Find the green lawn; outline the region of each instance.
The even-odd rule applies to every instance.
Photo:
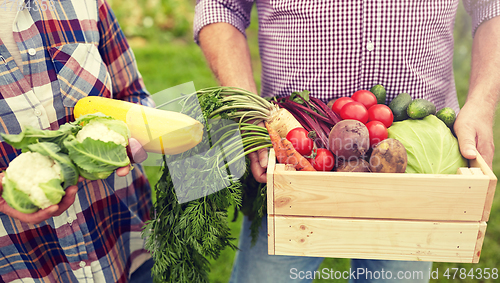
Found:
[[[131,39],[131,43],[134,49],[137,59],[139,68],[149,91],[153,93],[184,83],[192,81],[197,89],[210,86],[215,86],[216,82],[207,66],[199,48],[191,40],[177,40],[164,44],[152,43],[141,40]],[[435,263],[433,269],[438,268],[442,275],[445,269],[457,267],[469,270],[473,268],[499,268],[500,242],[500,201],[497,193],[489,221],[481,259],[479,264],[459,264]],[[465,100],[468,85],[470,42],[470,33],[467,28],[467,21],[462,19],[457,24],[456,47],[454,65],[459,99],[462,105]],[[210,277],[211,282],[227,282],[229,278],[235,251],[225,250],[217,261],[213,261],[212,270]],[[326,267],[331,269],[344,270],[349,269],[349,261],[345,259],[326,259],[320,268]],[[255,35],[257,27],[252,23],[249,34],[251,50],[254,56],[258,55]],[[159,167],[148,167],[148,175],[152,183],[157,182]],[[494,173],[500,177],[500,155],[497,151],[494,161]],[[241,221],[241,215],[237,222],[231,223],[234,237],[238,237]],[[259,74],[259,62],[255,58],[254,66],[257,82]],[[500,140],[500,131],[498,126],[494,128],[495,141]],[[477,280],[464,279],[466,280],[451,280],[455,282],[480,282]],[[450,282],[444,278],[438,280],[431,280],[431,282]],[[500,117],[496,116],[496,126],[500,124]],[[337,282],[335,281],[325,280],[325,282]],[[494,282],[486,280],[481,282]]]

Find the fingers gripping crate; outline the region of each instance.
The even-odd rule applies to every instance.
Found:
[[[267,175],[268,227],[268,252],[272,255],[312,256],[323,257],[424,261],[478,263],[496,186],[497,179],[480,155],[474,160],[469,161],[469,168],[460,168],[456,175],[431,174],[352,173],[330,172],[302,172],[290,171],[284,164],[276,164],[274,151],[271,150]]]

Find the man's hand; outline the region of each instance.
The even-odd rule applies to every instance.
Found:
[[[266,183],[267,181],[267,175],[266,170],[267,172],[268,158],[268,153],[267,148],[264,148],[259,150],[255,152],[250,153],[248,156],[250,160],[250,168],[253,175],[256,180],[257,181],[261,183]],[[265,127],[264,123],[262,122],[257,125],[264,127]]]
[[[461,152],[464,157],[468,159],[474,159],[476,154],[472,152],[476,149],[491,168],[494,153],[493,132],[493,121],[497,103],[500,95],[500,85],[498,79],[498,75],[500,71],[500,50],[498,47],[500,44],[500,17],[495,17],[482,23],[477,29],[473,39],[471,59],[471,73],[469,83],[469,89],[466,102],[459,114],[455,123],[454,128],[458,138]]]
[[[454,129],[457,136],[461,152],[464,157],[468,159],[476,159],[476,148],[491,169],[492,165],[494,152],[493,131],[493,113],[489,113],[492,111],[485,111],[485,109],[491,108],[481,104],[487,103],[484,101],[480,101],[468,100],[460,111],[454,125]]]
[[[78,190],[78,186],[74,185],[66,188],[65,193],[59,204],[50,206],[48,208],[39,210],[36,212],[29,214],[23,213],[16,210],[8,205],[4,199],[0,196],[0,212],[1,212],[13,218],[15,218],[23,222],[30,224],[37,224],[46,220],[54,216],[59,216],[71,206],[74,202],[76,194]],[[5,177],[3,171],[0,175],[0,195],[2,194],[3,188],[1,184],[1,180]],[[80,176],[79,183],[85,179]]]
[[[131,164],[134,163],[140,163],[146,160],[148,156],[147,152],[146,152],[142,146],[136,139],[132,138],[129,139],[129,144],[127,147],[127,153],[131,162]],[[122,167],[116,170],[117,175],[121,177],[126,176],[130,171],[131,165],[127,165],[129,166]]]

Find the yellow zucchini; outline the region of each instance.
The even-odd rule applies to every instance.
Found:
[[[125,122],[129,128],[132,137],[139,141],[146,151],[171,155],[181,153],[194,147],[201,141],[203,134],[203,125],[196,120],[186,115],[181,113],[157,109],[136,104],[129,102],[102,97],[94,96],[89,96],[79,100],[75,106],[74,111],[75,118],[85,115],[99,112]]]

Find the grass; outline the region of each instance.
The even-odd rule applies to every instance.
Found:
[[[154,93],[181,84],[192,81],[197,89],[217,84],[209,69],[199,48],[191,40],[174,40],[165,44],[150,42],[132,37],[130,41],[135,52],[139,67],[149,92]],[[434,263],[433,269],[439,269],[441,279],[430,282],[450,282],[441,276],[445,270],[453,268],[464,268],[468,271],[472,268],[496,268],[500,267],[499,257],[500,253],[500,200],[497,193],[489,221],[481,259],[479,264]],[[468,27],[467,17],[463,17],[463,10],[461,9],[460,20],[457,20],[456,29],[456,39],[454,65],[457,91],[461,106],[464,102],[468,87],[468,83],[471,39]],[[225,249],[217,260],[212,260],[212,270],[210,274],[210,282],[228,282],[231,270],[235,252]],[[257,40],[255,35],[257,28],[254,21],[248,33],[251,52],[254,57],[254,69],[256,80],[259,85],[259,73],[260,67],[258,59]],[[320,268],[326,267],[330,269],[343,270],[349,270],[349,259],[333,259],[329,258],[324,260]],[[159,176],[159,167],[147,167],[150,182],[155,183]],[[241,215],[236,222],[231,223],[231,227],[236,244],[242,219]],[[500,177],[500,155],[496,149],[493,167],[496,175]],[[500,119],[497,115],[495,119],[494,137],[495,141],[500,140]],[[470,279],[454,280],[452,282],[480,282]],[[325,280],[323,282],[347,282],[345,281]],[[494,282],[487,280],[483,280],[482,282]]]

